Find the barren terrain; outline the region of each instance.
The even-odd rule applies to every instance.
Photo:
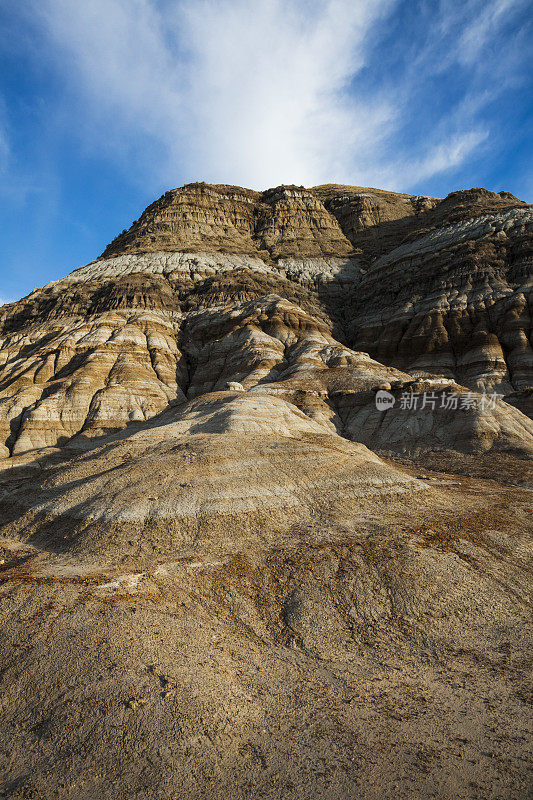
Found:
[[[164,194],[94,262],[0,310],[0,797],[41,800],[244,798],[355,800],[458,798],[516,800],[531,796],[531,535],[533,424],[529,416],[533,378],[531,306],[531,209],[509,193],[474,189],[438,199],[344,186],[280,187],[261,193],[235,187],[194,184]],[[394,398],[385,410],[375,403],[379,391]]]

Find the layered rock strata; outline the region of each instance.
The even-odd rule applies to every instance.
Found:
[[[531,346],[531,210],[510,194],[475,190],[454,193],[443,201],[355,187],[281,187],[260,193],[235,187],[194,184],[167,193],[154,204],[94,262],[2,309],[0,316],[0,445],[5,456],[64,442],[77,433],[103,433],[159,413],[169,404],[221,389],[230,380],[246,386],[285,381],[285,375],[304,370],[322,369],[324,386],[341,375],[347,392],[363,390],[351,364],[366,352],[377,362],[366,373],[366,392],[379,380],[398,377],[380,365],[400,369],[402,382],[434,375],[469,389],[510,395],[514,406],[528,410],[521,398],[532,383],[533,353]],[[356,441],[369,441],[359,414],[341,429]],[[515,444],[517,431],[512,409],[506,406]],[[338,417],[338,402],[328,395],[327,402]],[[356,396],[355,406],[373,401]]]
[[[530,603],[532,422],[524,413],[531,400],[531,333],[528,301],[531,211],[509,193],[461,192],[442,200],[353,187],[281,187],[262,193],[232,187],[195,184],[163,195],[96,261],[0,310],[0,671],[0,795],[16,800],[145,800],[156,797],[275,800],[489,797],[522,800],[529,796],[524,776],[531,761],[529,700],[531,637]],[[496,387],[505,400],[478,392]]]
[[[185,404],[187,400],[227,388],[232,381],[263,396],[277,394],[302,407],[314,419],[340,435],[375,446],[404,449],[431,448],[437,445],[477,450],[493,446],[530,451],[532,423],[513,407],[504,403],[482,408],[479,401],[456,414],[444,412],[443,393],[467,391],[448,379],[417,381],[410,374],[379,364],[364,353],[353,351],[333,339],[326,317],[321,319],[277,295],[264,295],[256,299],[232,303],[229,307],[209,305],[188,311],[169,307],[142,310],[119,308],[84,317],[66,317],[7,336],[4,344],[3,395],[1,406],[5,456],[64,443],[76,434],[93,436],[119,429],[132,422],[147,420],[170,405]],[[435,405],[401,412],[399,400],[404,392],[419,393],[437,392]],[[398,403],[384,415],[375,408],[376,388],[384,382],[393,387]],[[312,395],[317,398],[313,404],[301,399]],[[194,296],[200,306],[206,298]]]

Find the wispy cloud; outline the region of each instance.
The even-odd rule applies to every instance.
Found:
[[[413,33],[426,3],[401,0],[234,0],[92,0],[88,3],[73,3],[69,0],[40,0],[34,6],[34,17],[48,41],[48,56],[67,76],[76,119],[87,145],[123,158],[128,167],[168,184],[197,179],[262,187],[289,181],[309,185],[329,181],[375,184],[380,180],[392,188],[408,188],[434,175],[460,166],[483,144],[488,147],[490,132],[481,112],[499,89],[481,89],[492,68],[482,51],[523,2],[519,0],[465,0],[463,4],[442,0],[428,19],[416,55],[397,72],[393,66],[371,93],[366,87],[382,55],[379,43],[395,14],[412,7]],[[438,119],[414,137],[405,130],[421,112],[421,89],[451,63],[466,73],[463,96],[441,111]]]
[[[10,147],[7,126],[5,122],[5,114],[4,105],[0,96],[0,175],[6,171],[8,166],[10,154]]]
[[[486,140],[489,132],[481,130],[473,130],[466,133],[456,135],[445,141],[441,142],[430,151],[420,160],[406,164],[405,181],[415,184],[427,179],[434,175],[449,169],[460,166],[470,154]]]
[[[0,127],[0,172],[2,172],[6,169],[8,161],[9,153],[9,146],[7,133]]]
[[[199,0],[162,6],[143,0],[98,0],[79,6],[63,0],[48,0],[39,7],[49,34],[69,59],[74,82],[80,81],[92,104],[92,114],[104,121],[106,132],[118,137],[129,127],[129,143],[136,134],[146,135],[163,145],[169,159],[162,169],[220,181],[231,181],[265,186],[288,180],[308,183],[331,176],[332,165],[350,161],[354,154],[376,144],[393,112],[388,99],[380,96],[360,109],[346,91],[349,81],[366,65],[365,40],[374,24],[393,6],[393,0],[330,0],[326,2],[304,2],[300,0]]]
[[[458,41],[457,52],[458,60],[464,64],[471,65],[477,62],[485,63],[487,56],[487,50],[498,35],[501,25],[506,23],[515,12],[524,9],[527,4],[522,0],[494,0],[483,4],[480,8],[475,8],[476,12],[467,23]]]

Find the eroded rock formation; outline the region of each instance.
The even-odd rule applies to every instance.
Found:
[[[526,798],[525,765],[530,757],[528,699],[532,423],[526,413],[531,403],[531,209],[512,195],[475,189],[437,199],[348,186],[280,187],[261,193],[235,187],[194,184],[166,193],[92,263],[0,310],[0,699],[0,795],[19,800],[121,800],[175,797],[362,800],[389,798]]]
[[[507,192],[496,194],[483,190],[457,192],[442,200],[346,187],[281,187],[260,193],[234,187],[194,184],[165,194],[107,248],[99,260],[1,310],[0,430],[4,455],[63,442],[80,431],[100,433],[161,412],[169,403],[221,388],[229,381],[266,385],[307,365],[334,370],[336,377],[361,352],[412,377],[434,375],[474,390],[517,396],[531,385],[533,370],[530,303],[531,273],[531,210]],[[367,370],[367,389],[384,374],[379,364]],[[353,424],[348,427],[354,440],[368,440]],[[354,372],[347,368],[342,379],[347,390]],[[338,405],[327,397],[334,417]]]

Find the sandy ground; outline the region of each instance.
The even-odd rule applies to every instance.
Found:
[[[525,463],[505,456],[476,459],[441,455],[416,463],[391,459],[386,462],[435,488],[434,501],[410,508],[391,501],[366,514],[350,532],[333,517],[328,535],[294,523],[284,536],[241,541],[237,552],[212,554],[206,546],[178,558],[125,556],[123,563],[22,542],[21,536],[2,540],[0,603],[2,643],[0,754],[2,797],[43,799],[208,798],[369,798],[493,798],[514,800],[530,796],[531,756],[530,670],[531,498]]]

